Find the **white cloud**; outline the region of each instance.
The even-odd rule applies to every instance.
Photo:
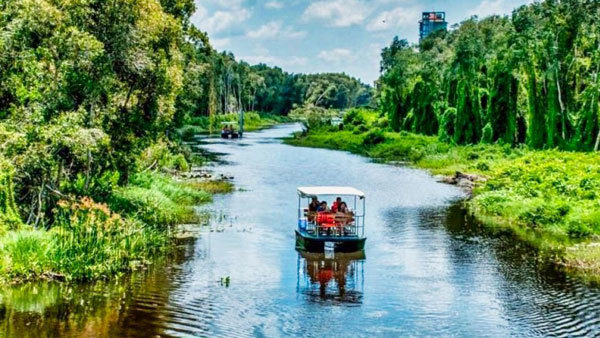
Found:
[[[249,10],[244,8],[236,8],[227,11],[221,10],[215,12],[209,15],[206,10],[203,8],[197,11],[192,18],[192,22],[199,28],[211,34],[219,33],[233,26],[241,23],[247,20],[251,14]]]
[[[325,50],[321,51],[318,55],[318,59],[319,58],[329,62],[337,62],[335,63],[341,62],[341,61],[350,59],[352,56],[352,52],[348,49],[341,48],[337,48],[335,49],[329,50]]]
[[[281,9],[284,7],[283,3],[276,1],[270,1],[266,3],[265,4],[265,8],[270,9]]]
[[[304,57],[299,57],[295,56],[282,58],[266,54],[258,55],[241,56],[240,59],[244,60],[250,64],[255,64],[262,63],[273,66],[286,67],[303,66],[308,63],[308,59]]]
[[[210,40],[212,47],[217,50],[222,50],[224,49],[230,44],[231,40],[230,38],[214,38]]]
[[[310,4],[304,12],[303,17],[306,20],[317,19],[329,21],[332,26],[341,27],[347,27],[356,24],[361,24],[365,19],[369,13],[369,8],[362,2],[355,0],[332,0],[328,1],[318,1]]]
[[[365,28],[369,31],[379,31],[391,29],[409,25],[414,25],[418,21],[420,17],[418,9],[414,8],[397,7],[391,10],[382,12],[369,22]]]
[[[217,5],[223,8],[237,8],[241,7],[245,0],[196,0],[195,2],[197,7],[198,6],[200,2],[207,3],[211,3],[215,5]]]
[[[290,26],[283,27],[282,23],[277,21],[272,21],[262,26],[255,30],[250,31],[246,34],[249,38],[258,39],[272,39],[276,38],[291,39],[303,38],[306,34],[306,31],[296,31]]]
[[[477,7],[470,11],[469,10],[469,15],[476,15],[481,18],[496,14],[501,15],[508,14],[512,12],[514,6],[506,3],[505,0],[483,0]]]

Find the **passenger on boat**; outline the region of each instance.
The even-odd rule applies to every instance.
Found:
[[[335,215],[337,221],[338,220],[344,224],[350,223],[354,214],[347,206],[346,202],[341,202]]]
[[[337,197],[335,201],[333,202],[332,207],[331,209],[333,213],[337,212],[339,206],[342,202],[342,198],[341,197]]]
[[[339,205],[338,209],[338,213],[340,213],[348,215],[353,215],[353,213],[347,206],[346,202],[341,202]]]
[[[351,225],[354,221],[354,214],[347,206],[346,202],[341,202],[339,205],[338,210],[335,216],[336,223],[343,227],[339,231],[343,231],[344,235],[348,235],[352,232],[352,228],[345,227]]]
[[[322,201],[317,211],[319,212],[323,212],[327,213],[331,211],[330,210],[328,206],[326,201]]]
[[[320,206],[320,202],[319,202],[317,197],[312,197],[312,199],[308,207],[308,211],[311,212],[317,212]]]
[[[315,217],[317,213],[320,206],[320,202],[319,202],[317,197],[312,197],[312,199],[308,206],[307,218],[309,222],[313,222],[315,221]]]

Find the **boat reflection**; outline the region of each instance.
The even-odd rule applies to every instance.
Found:
[[[302,251],[298,251],[297,276],[297,290],[298,294],[306,295],[308,301],[319,302],[328,302],[348,304],[361,304],[364,290],[364,267],[365,253],[362,251],[351,253],[336,253],[332,252],[318,253],[313,253]]]

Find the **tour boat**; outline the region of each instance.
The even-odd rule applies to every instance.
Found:
[[[237,122],[222,122],[223,128],[221,132],[221,137],[225,139],[234,139],[242,137],[242,131],[237,131],[235,130],[238,124]],[[224,128],[227,127],[227,129]]]
[[[354,252],[363,250],[366,239],[364,235],[365,203],[365,196],[363,192],[352,187],[317,186],[319,187],[298,187],[298,227],[295,231],[296,235],[296,248],[303,251],[316,252],[332,251],[337,252]],[[330,206],[337,197],[341,197],[343,202],[346,202],[347,206],[352,208],[349,213],[318,212],[310,211],[309,205],[312,199],[316,198],[320,201],[326,201]]]

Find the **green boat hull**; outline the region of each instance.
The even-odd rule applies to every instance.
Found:
[[[325,243],[328,242],[333,243],[334,251],[337,252],[343,252],[347,253],[360,251],[364,250],[366,239],[366,237],[341,237],[321,236],[317,237],[304,232],[296,231],[296,248],[300,250],[311,252],[323,252],[325,249]]]

